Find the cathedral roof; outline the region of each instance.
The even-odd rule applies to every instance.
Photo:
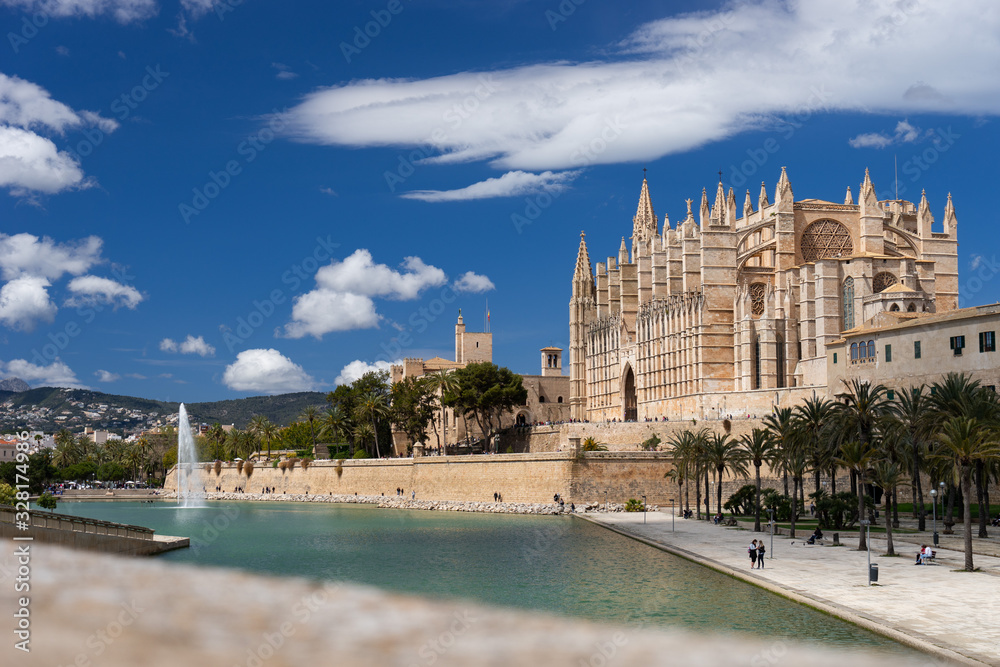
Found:
[[[915,290],[907,287],[901,283],[897,283],[881,291],[881,293],[915,293]]]

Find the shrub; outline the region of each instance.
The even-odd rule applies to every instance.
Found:
[[[312,453],[312,448],[306,448],[304,449],[296,450],[295,457],[302,459],[306,458],[311,457]]]
[[[777,521],[785,521],[790,519],[791,515],[791,499],[773,489],[762,489],[761,500],[762,511],[765,508],[774,510],[774,519]]]
[[[736,492],[732,494],[727,502],[723,505],[724,509],[740,516],[746,516],[754,514],[756,491],[756,486],[753,484],[747,484],[742,487]],[[762,508],[764,494],[762,488]]]
[[[278,467],[278,461],[272,461],[272,467],[273,469],[277,469]]]
[[[288,466],[288,462],[286,461],[282,461],[278,463],[278,468],[283,472],[287,471]]]
[[[212,464],[210,463],[206,463],[204,467],[204,471],[207,472],[211,472],[213,468]]]
[[[598,443],[593,437],[588,437],[583,441],[582,446],[582,451],[588,452],[591,451],[608,451],[606,446]]]
[[[242,473],[244,465],[244,461],[241,460],[236,462],[236,465],[238,473]]]
[[[355,453],[353,457],[355,459],[365,459],[369,458],[369,457],[366,451],[362,449],[358,449]]]
[[[214,464],[214,470],[217,477],[221,475],[222,463],[220,460],[216,460]]]
[[[828,529],[844,529],[853,527],[858,520],[858,500],[857,495],[848,491],[830,495],[821,491],[809,495],[814,498],[820,527]],[[866,509],[874,511],[874,502],[872,498],[866,495],[865,500]]]
[[[290,471],[294,469],[295,465],[299,460],[299,459],[298,459],[294,457],[287,459],[286,463],[287,465],[287,469]]]
[[[624,508],[626,512],[640,512],[644,511],[644,504],[639,500],[634,498],[630,498],[626,503]]]
[[[243,466],[243,472],[248,479],[252,476],[254,470],[254,466],[253,462],[247,461]]]
[[[341,451],[331,456],[332,459],[337,460],[343,460],[349,458],[349,453],[346,451]]]
[[[654,451],[658,449],[658,446],[661,442],[660,438],[654,433],[652,436],[641,443],[641,448],[646,451]]]
[[[15,504],[16,496],[16,489],[6,482],[0,481],[0,505],[7,505],[12,506]]]
[[[301,464],[303,470],[306,470],[313,461],[313,459],[307,457],[302,459]]]
[[[36,502],[38,507],[50,510],[50,511],[56,509],[58,502],[56,497],[46,492],[41,495]]]

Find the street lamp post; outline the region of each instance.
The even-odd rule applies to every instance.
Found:
[[[645,494],[641,496],[643,500],[643,523],[646,524],[646,496]]]
[[[774,525],[774,510],[770,508],[766,508],[769,515],[770,548],[769,549],[769,558],[773,560],[773,554],[774,550],[773,547]]]
[[[938,534],[936,527],[936,515],[937,489],[931,489],[930,492],[932,499],[933,527],[933,542],[934,546],[938,546],[939,539]]]

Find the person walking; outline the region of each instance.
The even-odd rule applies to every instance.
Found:
[[[755,568],[758,550],[757,541],[758,540],[754,539],[748,549],[748,552],[751,564],[751,569]]]
[[[765,548],[764,541],[760,540],[758,544],[757,555],[757,567],[762,570],[764,566],[764,558],[766,550]]]

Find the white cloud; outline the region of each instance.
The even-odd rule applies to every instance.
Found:
[[[207,343],[202,336],[195,337],[189,334],[184,342],[180,344],[180,352],[183,354],[195,354],[204,357],[214,356],[216,350],[213,346]]]
[[[60,45],[55,48],[56,52],[62,56],[70,56],[70,51],[67,46]]]
[[[121,375],[104,370],[99,370],[94,373],[100,383],[109,383],[114,382],[121,379]]]
[[[401,265],[404,270],[400,272],[383,264],[374,264],[371,253],[366,249],[358,249],[342,261],[334,261],[318,270],[316,276],[317,285],[328,290],[371,296],[378,296],[400,300],[408,300],[416,298],[421,291],[429,287],[441,286],[447,282],[447,276],[441,269],[426,264],[417,256],[406,257]]]
[[[190,13],[193,17],[198,18],[213,10],[216,3],[220,0],[181,0],[181,5],[183,9]]]
[[[42,277],[25,276],[7,282],[0,290],[0,323],[9,328],[26,332],[33,331],[38,322],[53,322],[58,307],[50,300],[47,289],[50,285],[49,281]]]
[[[970,270],[975,270],[981,266],[984,259],[982,255],[977,254],[973,254],[970,258]]]
[[[60,278],[63,274],[80,275],[101,261],[101,239],[93,235],[74,243],[58,243],[47,237],[40,238],[31,234],[23,233],[10,236],[0,233],[0,275],[3,279],[8,280],[27,275],[44,277],[53,280]]]
[[[393,362],[377,361],[371,364],[360,360],[355,360],[344,366],[335,380],[335,384],[340,385],[347,385],[362,377],[365,373],[384,370],[388,371],[391,365],[397,365],[402,363],[401,359]]]
[[[860,134],[848,141],[853,148],[884,148],[891,145],[903,143],[911,143],[920,138],[921,130],[911,124],[906,120],[902,120],[897,123],[893,135],[884,132]]]
[[[299,140],[318,144],[358,147],[429,147],[430,161],[487,160],[497,169],[535,172],[656,159],[779,121],[784,114],[800,120],[817,111],[937,112],[992,115],[1000,112],[1000,78],[995,75],[1000,58],[1000,15],[993,0],[971,0],[961,3],[905,3],[889,0],[845,4],[839,0],[740,0],[724,4],[722,9],[678,16],[643,25],[600,60],[536,64],[488,72],[463,72],[426,79],[364,79],[316,90],[285,115],[292,133]],[[763,48],[762,35],[781,35]]]
[[[331,188],[327,187],[321,187],[320,192],[330,195],[330,196],[339,197],[339,195],[336,191]]]
[[[69,307],[81,307],[102,304],[112,305],[114,309],[122,306],[134,310],[144,299],[143,295],[133,287],[119,283],[110,279],[91,275],[86,275],[75,278],[69,282],[68,289],[75,295],[66,301],[65,305]]]
[[[580,172],[576,171],[556,173],[549,171],[537,174],[520,171],[510,171],[497,178],[491,178],[460,189],[443,191],[437,190],[426,190],[410,191],[400,195],[404,198],[433,202],[460,201],[511,196],[529,195],[543,192],[556,193],[566,190],[568,182],[573,180]]]
[[[22,359],[15,359],[6,363],[4,369],[8,376],[20,378],[34,387],[41,387],[45,386],[83,389],[87,388],[79,382],[72,370],[63,362],[57,358],[49,366],[39,366]],[[0,366],[4,366],[1,361]]]
[[[295,298],[292,313],[292,321],[285,325],[284,335],[290,338],[302,338],[308,334],[320,339],[325,333],[377,327],[380,317],[376,311],[374,301],[367,296],[317,289]]]
[[[291,338],[299,338],[310,335],[320,339],[325,333],[377,327],[380,319],[372,297],[379,297],[397,300],[411,300],[417,298],[424,289],[443,285],[447,282],[447,276],[441,269],[424,263],[419,257],[406,257],[399,271],[382,264],[375,264],[368,249],[359,249],[341,261],[333,260],[330,264],[322,267],[315,273],[317,288],[294,299],[292,321],[285,325],[284,335]]]
[[[240,352],[235,361],[224,370],[223,382],[228,388],[238,391],[247,391],[274,394],[313,390],[318,384],[302,368],[274,349],[251,349]]]
[[[186,354],[197,354],[203,357],[214,356],[216,351],[215,347],[207,343],[202,336],[195,337],[189,334],[184,341],[179,344],[175,341],[169,338],[164,338],[159,345],[160,350],[166,352]]]
[[[118,126],[118,122],[89,111],[75,111],[63,103],[53,100],[47,91],[38,85],[15,76],[10,76],[0,73],[0,187],[10,188],[13,195],[20,196],[32,192],[55,193],[66,189],[89,187],[92,183],[85,179],[77,159],[66,151],[60,151],[50,139],[38,133],[44,130],[63,135],[66,130],[86,126],[94,126],[104,133],[113,132]]]
[[[495,289],[494,283],[485,275],[479,275],[469,270],[454,282],[453,287],[457,292],[480,293],[486,292]]]
[[[58,18],[84,16],[91,18],[99,16],[110,15],[122,23],[144,20],[156,15],[158,6],[155,0],[0,0],[0,4],[32,13],[43,12],[49,16]],[[182,0],[183,3],[191,0]]]

